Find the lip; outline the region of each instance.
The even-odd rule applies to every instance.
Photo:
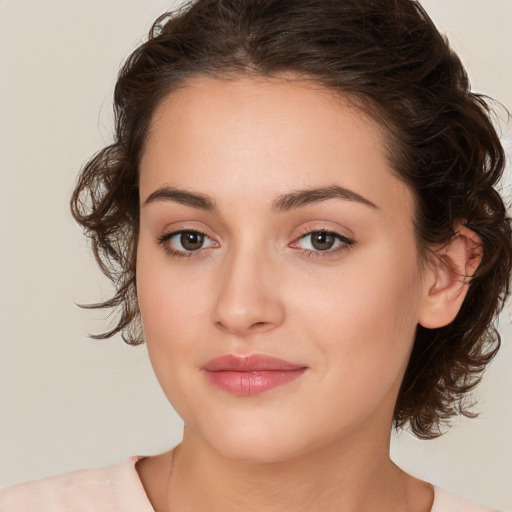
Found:
[[[216,387],[224,391],[237,395],[251,396],[263,393],[269,390],[289,383],[297,379],[308,369],[304,366],[296,364],[274,357],[258,354],[246,356],[238,356],[227,354],[215,358],[207,362],[202,368],[209,382]]]

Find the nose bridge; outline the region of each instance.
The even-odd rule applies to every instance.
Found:
[[[276,266],[263,247],[250,240],[246,239],[231,247],[221,263],[222,267],[217,278],[217,291],[216,302],[213,314],[213,322],[232,333],[240,335],[259,330],[272,328],[282,322],[284,314],[284,309],[276,282]]]

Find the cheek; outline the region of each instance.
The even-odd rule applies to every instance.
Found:
[[[324,358],[323,365],[330,370],[324,374],[343,379],[343,386],[353,391],[355,396],[360,396],[363,388],[369,393],[383,391],[401,377],[407,363],[416,330],[420,296],[420,276],[414,253],[410,258],[400,258],[390,255],[386,258],[380,257],[378,266],[372,257],[368,261],[360,260],[322,281],[317,280],[306,285],[308,301],[295,306],[296,321],[301,323],[307,338],[315,341]],[[350,391],[345,396],[351,397]]]
[[[193,357],[192,348],[196,346],[199,336],[197,331],[199,323],[204,320],[204,306],[202,302],[204,295],[201,289],[201,280],[193,278],[182,272],[175,271],[165,255],[160,255],[144,245],[143,240],[139,245],[137,257],[137,294],[148,351],[158,378],[170,378],[175,373],[169,369],[185,357]],[[190,342],[195,339],[195,343]]]
[[[186,265],[170,261],[170,257],[165,254],[163,249],[155,248],[151,242],[150,234],[143,232],[140,237],[137,255],[137,296],[148,343],[160,342],[163,334],[170,335],[179,327],[183,326],[192,330],[203,314],[202,303],[204,296],[204,277],[196,272],[187,272]]]
[[[156,376],[165,395],[173,407],[182,418],[189,418],[193,415],[194,405],[197,401],[198,391],[196,387],[198,367],[202,361],[197,356],[204,356],[204,348],[208,341],[201,326],[205,320],[205,307],[201,280],[195,280],[180,272],[172,271],[168,261],[158,263],[159,258],[152,254],[147,258],[143,251],[139,251],[137,277],[137,293],[148,353]]]

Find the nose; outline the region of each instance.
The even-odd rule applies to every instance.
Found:
[[[215,305],[213,309],[213,321],[218,328],[233,335],[243,336],[258,332],[266,332],[278,326],[284,321],[285,311],[278,284],[277,268],[264,255],[258,254],[249,249],[244,251],[240,250],[233,251],[222,263],[222,268],[217,276],[217,291]]]

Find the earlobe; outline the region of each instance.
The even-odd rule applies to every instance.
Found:
[[[456,234],[448,244],[436,251],[428,269],[425,284],[425,293],[419,316],[418,323],[426,328],[437,328],[445,326],[453,321],[461,307],[468,290],[469,284],[479,265],[482,257],[482,245],[480,237],[473,231],[460,224],[456,230]]]

